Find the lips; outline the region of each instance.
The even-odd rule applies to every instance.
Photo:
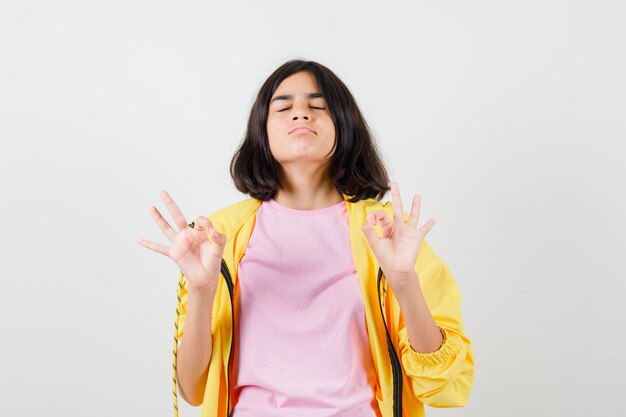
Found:
[[[315,133],[313,130],[306,126],[298,126],[289,132],[289,134],[302,132],[307,131]]]

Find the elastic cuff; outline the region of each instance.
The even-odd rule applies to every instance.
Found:
[[[443,337],[442,343],[438,350],[430,353],[421,353],[413,350],[408,339],[408,332],[407,335],[407,342],[402,355],[408,355],[408,357],[418,365],[425,366],[436,366],[448,362],[449,358],[455,355],[454,349],[452,347],[446,330],[438,326],[439,329]],[[402,330],[406,333],[406,328]]]

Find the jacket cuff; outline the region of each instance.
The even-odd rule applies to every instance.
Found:
[[[455,354],[453,347],[452,347],[446,330],[438,326],[439,329],[443,337],[442,343],[438,350],[428,353],[421,353],[414,350],[411,346],[408,338],[408,334],[406,328],[402,329],[401,332],[404,332],[407,338],[407,342],[402,356],[407,356],[410,361],[419,366],[432,367],[449,362],[450,360]]]

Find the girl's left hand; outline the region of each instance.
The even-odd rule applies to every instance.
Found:
[[[435,220],[431,218],[425,225],[417,229],[420,209],[420,195],[414,196],[408,222],[404,222],[404,212],[397,182],[392,182],[391,188],[393,211],[393,220],[389,219],[384,210],[375,210],[369,214],[362,229],[392,290],[402,286],[417,278],[417,275],[414,268],[421,242],[434,225]],[[374,227],[378,223],[382,230],[382,237],[379,237]]]

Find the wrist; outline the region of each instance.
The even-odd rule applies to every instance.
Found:
[[[411,287],[409,286],[419,285],[419,278],[415,270],[410,272],[402,273],[396,273],[396,272],[388,274],[384,274],[388,282],[393,282],[394,287],[400,288]]]
[[[217,283],[213,284],[209,284],[198,286],[189,286],[188,284],[187,291],[188,295],[191,296],[197,297],[212,296],[216,294],[217,288]]]
[[[416,296],[423,295],[421,289],[419,278],[416,273],[412,278],[396,282],[396,284],[393,289],[395,297],[401,306],[414,303]]]

